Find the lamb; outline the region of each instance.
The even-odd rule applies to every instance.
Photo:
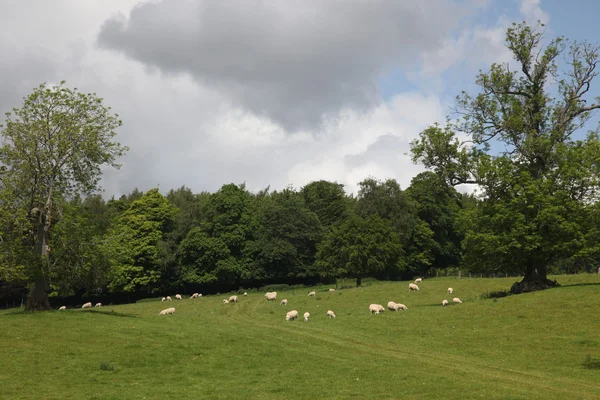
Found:
[[[308,297],[312,297],[316,296],[316,292],[314,291],[312,291],[308,293]]]
[[[223,299],[223,304],[228,304],[229,302],[229,300],[225,299]]]
[[[194,293],[190,298],[190,299],[194,298],[198,298],[199,297],[199,293]]]
[[[456,303],[462,304],[462,302],[459,298],[455,297],[454,299],[453,297],[453,302]]]
[[[452,294],[453,292],[453,288],[449,287],[447,291],[448,294]]]
[[[422,282],[422,278],[419,278],[415,279],[414,283],[421,283]]]
[[[231,296],[229,299],[229,302],[237,303],[238,301],[238,297],[234,295],[235,296]]]
[[[166,301],[166,298],[164,297],[163,296],[161,301],[163,302]]]
[[[92,307],[92,303],[90,302],[88,302],[84,304],[83,303],[82,308],[90,308]]]
[[[336,318],[335,314],[332,310],[328,310],[326,315],[328,319],[329,318],[334,318],[334,319]]]
[[[418,286],[416,284],[412,283],[410,283],[409,286],[409,292],[413,290],[419,291],[420,290]]]
[[[59,311],[62,310],[66,310],[66,306],[61,306],[59,309]]]
[[[172,298],[169,296],[167,296],[166,299],[168,301],[172,301]]]
[[[277,292],[267,292],[265,295],[268,301],[276,300],[277,294]]]
[[[168,308],[163,310],[158,314],[161,315],[174,314],[175,312],[175,308],[171,307],[172,308]]]
[[[180,294],[176,294],[175,298],[179,300],[182,300],[182,296]]]
[[[445,298],[442,302],[442,306],[444,307],[448,305],[448,302]]]
[[[100,302],[98,303],[97,304],[96,302],[95,307],[101,307],[102,305]]]
[[[397,311],[397,303],[393,302],[394,301],[389,301],[387,305],[388,309],[392,311]]]
[[[288,304],[288,300],[287,299],[283,299],[280,303],[280,305],[286,305]]]
[[[335,292],[335,289],[334,288],[330,288],[329,291],[330,292]]]
[[[401,310],[405,311],[408,310],[407,306],[403,305],[405,304],[397,303],[396,306],[396,312],[397,310]]]
[[[369,311],[373,314],[379,314],[380,312],[384,312],[385,310],[383,306],[378,304],[371,304],[369,307]]]
[[[286,321],[293,320],[298,318],[298,314],[297,310],[293,310],[287,313],[286,314]]]
[[[304,321],[307,322],[310,316],[310,313],[309,312],[305,312],[303,316],[304,317]]]
[[[247,292],[243,292],[245,293],[242,295],[247,296],[248,295]]]

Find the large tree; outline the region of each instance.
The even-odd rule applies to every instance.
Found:
[[[586,204],[596,201],[599,187],[600,145],[598,130],[584,131],[594,111],[600,108],[600,99],[589,99],[591,83],[598,74],[599,47],[586,42],[580,43],[561,38],[545,41],[543,25],[532,27],[522,22],[507,29],[506,45],[513,55],[515,63],[493,64],[488,72],[478,74],[476,82],[481,91],[474,96],[464,92],[457,99],[456,113],[461,117],[443,128],[438,125],[427,128],[412,144],[413,159],[443,176],[450,185],[479,184],[483,200],[469,215],[470,227],[463,242],[467,264],[486,263],[498,270],[507,269],[523,272],[523,281],[514,283],[512,290],[516,293],[558,285],[547,278],[547,266],[558,257],[566,257],[578,251],[584,234],[574,221]],[[468,138],[462,144],[457,137]]]
[[[78,193],[88,194],[96,190],[101,176],[101,166],[107,165],[118,167],[115,160],[127,150],[113,139],[122,121],[94,94],[86,94],[65,87],[63,82],[57,86],[40,85],[25,99],[21,108],[15,108],[11,113],[7,113],[6,124],[1,128],[2,144],[0,148],[0,188],[3,208],[15,210],[19,216],[26,215],[29,227],[23,226],[19,227],[24,234],[16,238],[36,256],[26,257],[25,273],[32,286],[26,305],[27,310],[41,310],[50,308],[47,293],[49,269],[53,265],[48,262],[52,228],[60,213],[59,205],[62,199]],[[13,268],[10,263],[3,268]]]

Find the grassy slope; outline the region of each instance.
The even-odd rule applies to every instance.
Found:
[[[535,293],[485,301],[478,297],[482,292],[507,288],[515,279],[430,279],[420,284],[421,291],[408,293],[407,282],[384,283],[333,293],[319,292],[317,298],[307,298],[307,291],[280,292],[278,298],[288,298],[289,306],[268,303],[260,293],[241,296],[239,304],[221,304],[222,295],[169,303],[178,309],[175,315],[157,316],[166,303],[153,302],[103,307],[101,311],[78,310],[31,314],[18,311],[0,312],[0,358],[4,364],[0,371],[0,399],[221,399],[254,398],[267,399],[364,398],[394,399],[600,399],[600,370],[586,369],[581,365],[587,353],[600,358],[599,275],[558,276],[563,287]],[[409,311],[371,316],[367,310],[370,303],[386,304],[390,300],[407,304]],[[452,286],[464,304],[441,308],[447,286]],[[285,321],[286,310],[310,311],[311,321]],[[116,366],[114,371],[100,370],[102,361]],[[327,309],[335,310],[336,320],[325,319]]]

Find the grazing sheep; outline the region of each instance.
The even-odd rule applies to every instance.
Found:
[[[101,307],[102,305],[100,302],[98,303],[97,304],[96,302],[95,307]]]
[[[408,310],[407,306],[403,305],[405,304],[398,303],[397,305],[396,303],[396,310],[402,310],[404,311]]]
[[[84,304],[83,303],[82,308],[90,308],[92,307],[92,303],[90,302],[88,302]]]
[[[286,305],[288,304],[288,300],[287,299],[283,299],[280,303],[280,305]]]
[[[62,306],[58,309],[61,310],[66,310],[66,306]]]
[[[310,313],[309,312],[305,312],[303,316],[304,317],[304,321],[307,322],[310,316]]]
[[[172,301],[172,298],[169,296],[167,296],[166,299],[168,301]]]
[[[380,312],[384,312],[385,310],[383,306],[378,304],[371,304],[369,307],[369,311],[373,314],[379,314]]]
[[[163,296],[161,301],[163,302],[166,301],[166,298],[164,297]]]
[[[312,297],[316,296],[316,292],[314,291],[312,291],[308,293],[308,297]]]
[[[447,291],[448,294],[452,294],[453,292],[453,288],[449,287]]]
[[[237,303],[238,301],[238,297],[234,295],[235,296],[231,296],[229,299],[229,302]]]
[[[175,312],[175,308],[171,307],[172,308],[168,308],[163,310],[158,314],[161,315],[174,314]]]
[[[223,304],[228,304],[229,302],[229,300],[225,299],[223,299]]]
[[[277,294],[277,292],[267,292],[265,295],[265,296],[269,302],[270,301],[276,300]]]
[[[198,297],[201,298],[202,296],[202,294],[199,294]]]
[[[179,300],[182,300],[182,296],[180,294],[176,294],[175,298]]]
[[[329,291],[330,292],[335,292],[335,289],[334,288],[330,288]]]
[[[393,311],[397,311],[397,303],[393,302],[394,301],[389,301],[387,305],[388,309]]]
[[[326,315],[328,319],[329,318],[334,318],[334,319],[336,318],[335,314],[332,310],[328,310]]]
[[[454,303],[458,303],[462,304],[462,302],[459,298],[455,297],[454,299],[453,297],[453,301]]]
[[[245,293],[242,295],[247,296],[248,295],[247,292],[243,292]]]
[[[416,284],[412,283],[410,283],[409,286],[409,292],[413,290],[419,291],[420,290],[418,286]]]
[[[298,312],[295,310],[293,310],[287,313],[286,314],[286,321],[293,320],[298,318]]]
[[[448,305],[448,302],[445,298],[442,302],[442,306],[444,306],[444,307]]]
[[[422,278],[419,278],[415,279],[414,283],[421,283],[422,282]]]
[[[194,293],[190,298],[190,299],[194,298],[198,298],[199,297],[199,293]]]

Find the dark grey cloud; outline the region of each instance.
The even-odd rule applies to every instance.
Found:
[[[101,28],[97,41],[102,48],[115,50],[167,74],[187,73],[203,85],[222,91],[234,103],[256,114],[265,116],[291,130],[315,127],[324,115],[336,112],[345,107],[364,109],[378,101],[376,79],[389,68],[416,61],[419,53],[441,46],[446,36],[469,9],[464,3],[448,0],[432,0],[427,2],[342,0],[332,1],[315,0],[298,2],[170,0],[144,3],[135,7],[127,18],[122,14],[108,19]]]

